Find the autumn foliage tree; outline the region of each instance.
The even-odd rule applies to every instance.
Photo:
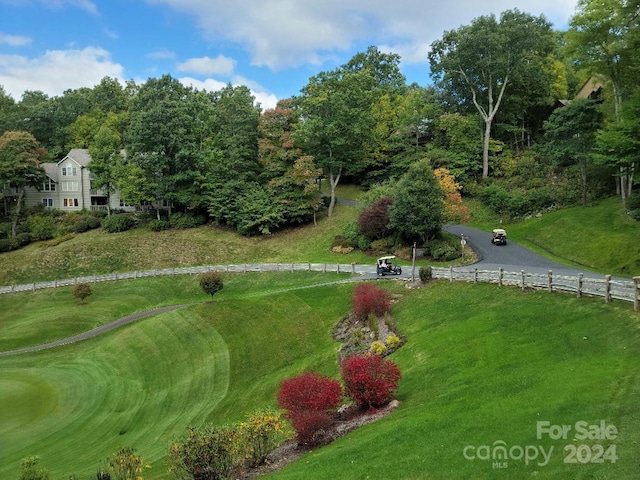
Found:
[[[364,355],[357,354],[346,357],[341,364],[341,372],[345,387],[345,394],[354,400],[360,407],[369,409],[382,406],[392,400],[401,377],[400,370],[394,362],[376,354],[369,353]]]
[[[444,202],[443,223],[456,223],[454,224],[467,223],[470,219],[470,215],[468,207],[463,204],[461,194],[462,186],[455,181],[455,177],[451,174],[449,170],[445,168],[438,168],[434,170],[434,174],[439,184],[444,196]]]
[[[333,420],[332,416],[333,412],[340,404],[342,400],[342,388],[338,381],[332,379],[313,372],[306,372],[301,375],[284,380],[281,384],[278,396],[278,407],[287,411],[286,415],[289,419],[297,435],[297,439],[300,444],[312,445],[318,441],[318,433],[332,424]]]
[[[368,209],[361,213],[358,219],[358,232],[366,237],[370,240],[376,240],[384,238],[389,232],[388,227],[390,219],[389,214],[389,208],[393,203],[392,197],[384,197],[374,202]]]
[[[381,316],[390,311],[391,305],[389,292],[370,283],[359,283],[355,288],[352,298],[353,312],[357,319],[366,320],[370,314]]]

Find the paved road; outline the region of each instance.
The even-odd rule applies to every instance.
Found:
[[[532,273],[545,274],[550,270],[559,275],[576,276],[581,272],[586,277],[600,277],[604,275],[570,267],[550,260],[508,239],[507,245],[495,245],[491,243],[492,233],[460,225],[448,225],[443,228],[448,232],[460,237],[464,235],[465,240],[478,255],[479,261],[469,268],[477,268],[487,270],[497,270],[501,268],[507,271],[516,271],[525,270]]]

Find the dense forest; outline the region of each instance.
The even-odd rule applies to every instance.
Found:
[[[355,55],[347,64],[311,77],[298,96],[280,101],[275,109],[262,110],[247,87],[229,85],[215,92],[192,89],[167,75],[138,84],[105,77],[96,87],[65,91],[61,96],[50,97],[38,91],[26,91],[18,102],[0,90],[0,184],[39,185],[43,179],[33,170],[40,161],[58,161],[72,148],[87,148],[91,156],[92,187],[112,191],[117,189],[128,204],[164,202],[170,208],[161,215],[195,214],[248,235],[267,234],[288,226],[312,222],[321,209],[331,216],[335,203],[335,188],[340,182],[357,183],[369,190],[362,207],[364,219],[350,235],[362,244],[387,238],[393,230],[393,241],[426,241],[436,236],[443,221],[464,221],[465,209],[455,208],[459,195],[476,198],[511,219],[617,194],[631,216],[640,220],[640,202],[634,175],[640,166],[640,0],[580,0],[567,31],[555,31],[546,19],[515,10],[477,18],[468,25],[446,32],[430,46],[431,85],[408,85],[400,69],[400,56],[371,47]],[[319,181],[327,182],[329,195],[319,196]],[[16,148],[31,152],[16,160]]]

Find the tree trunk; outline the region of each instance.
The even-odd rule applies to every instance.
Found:
[[[331,217],[336,203],[336,195],[335,193],[337,185],[338,185],[342,170],[342,168],[339,169],[338,173],[334,175],[333,166],[329,170],[330,194],[330,203],[328,209],[328,217]]]
[[[488,178],[489,168],[488,151],[489,153],[490,136],[492,117],[490,118],[485,118],[485,129],[483,143],[483,160],[482,179]]]
[[[17,199],[13,214],[12,215],[12,237],[16,237],[17,222],[18,222],[21,206],[22,201],[24,194],[25,188],[20,188]]]

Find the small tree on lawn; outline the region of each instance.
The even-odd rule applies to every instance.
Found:
[[[305,372],[304,374],[284,380],[281,384],[278,396],[278,407],[287,411],[286,415],[296,432],[299,444],[312,445],[317,442],[319,432],[332,424],[332,412],[340,405],[342,398],[342,389],[338,381],[332,379],[313,372]]]
[[[199,281],[200,285],[204,292],[208,294],[213,298],[214,294],[221,290],[223,287],[223,281],[222,276],[219,272],[212,271],[200,274]]]
[[[366,320],[370,314],[374,314],[378,316],[382,316],[386,313],[390,312],[391,308],[390,296],[388,292],[370,283],[360,283],[355,287],[352,299],[353,311],[355,316],[361,320]]]
[[[384,405],[393,399],[394,394],[397,389],[401,374],[399,369],[395,363],[376,354],[369,353],[364,355],[355,354],[345,358],[341,364],[341,371],[345,389],[345,394],[351,398],[362,408],[372,409]]]
[[[72,293],[75,298],[79,299],[81,304],[85,304],[85,299],[92,294],[91,284],[87,283],[78,283],[72,287]]]

